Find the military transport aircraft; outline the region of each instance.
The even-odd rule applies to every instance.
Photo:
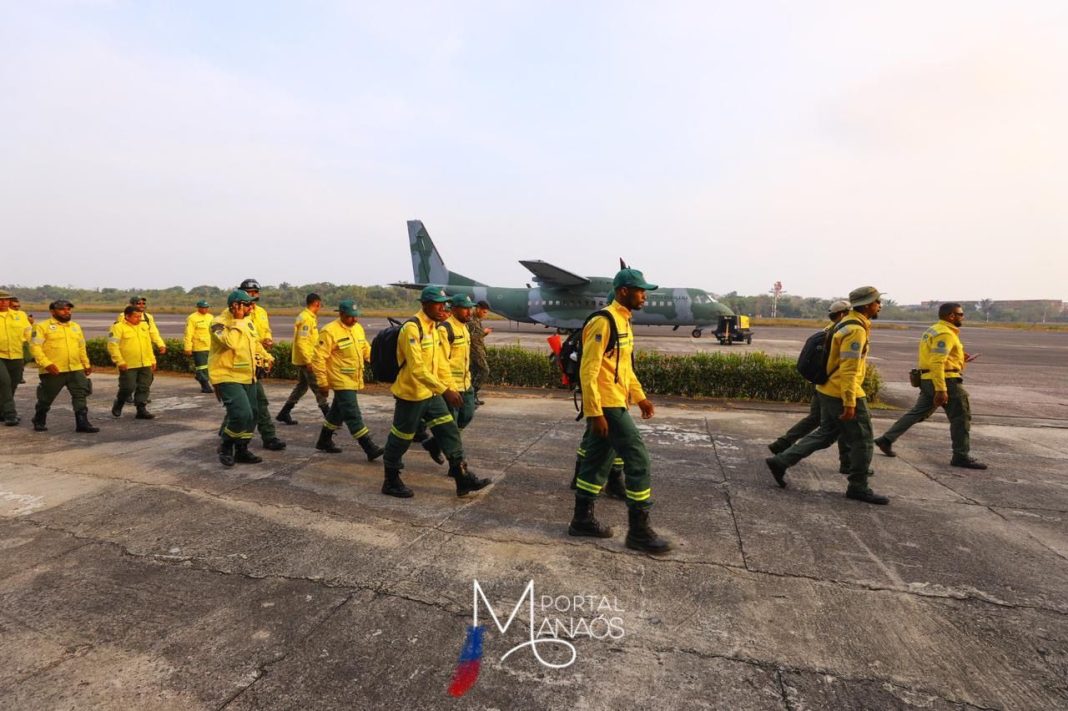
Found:
[[[422,222],[413,220],[407,222],[414,277],[414,281],[395,284],[406,288],[421,289],[428,284],[442,285],[449,294],[466,294],[476,301],[487,300],[493,312],[513,321],[540,324],[562,330],[579,329],[591,312],[604,306],[612,290],[612,277],[587,277],[579,276],[541,260],[519,260],[534,276],[535,288],[493,287],[448,270]],[[716,325],[719,315],[732,315],[732,311],[702,289],[661,287],[647,293],[647,302],[643,309],[634,313],[633,322],[638,325],[693,326],[692,336],[700,337],[703,328]]]

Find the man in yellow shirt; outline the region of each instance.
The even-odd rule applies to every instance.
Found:
[[[248,317],[252,307],[252,296],[241,290],[234,290],[227,296],[227,310],[212,320],[209,358],[209,378],[226,409],[223,425],[220,431],[221,444],[218,450],[220,462],[227,468],[237,463],[259,463],[263,459],[247,451],[257,419],[256,374],[255,364],[260,340],[255,325]]]
[[[316,376],[312,368],[312,363],[319,340],[319,333],[317,315],[322,306],[322,299],[317,293],[309,293],[306,297],[306,307],[297,317],[294,324],[294,334],[291,350],[291,362],[297,369],[298,381],[288,398],[275,419],[288,425],[295,425],[299,422],[291,417],[291,412],[310,387],[324,417],[328,417],[329,408],[327,398],[316,385]]]
[[[359,313],[354,300],[346,299],[340,302],[338,308],[339,318],[326,326],[318,335],[318,342],[309,365],[313,372],[318,395],[324,397],[329,390],[334,390],[333,403],[325,418],[316,448],[331,453],[338,453],[342,450],[333,444],[332,436],[343,423],[366,454],[368,461],[373,461],[384,454],[384,450],[375,443],[362,418],[356,392],[364,388],[364,363],[370,360],[371,350],[362,326],[356,321]]]
[[[196,310],[187,317],[183,340],[183,352],[185,356],[193,358],[195,369],[195,377],[201,387],[201,393],[213,393],[208,376],[208,356],[210,349],[210,327],[214,318],[210,311],[210,304],[205,300],[199,300],[196,304]]]
[[[254,325],[259,338],[260,348],[255,362],[256,378],[254,385],[254,394],[257,402],[256,413],[256,428],[259,432],[265,449],[277,451],[285,449],[286,443],[276,436],[276,429],[269,411],[269,402],[262,382],[268,375],[274,364],[275,360],[271,352],[274,342],[267,312],[260,304],[260,285],[255,279],[245,279],[238,288],[251,296],[252,306],[248,318]]]
[[[785,475],[788,468],[816,451],[828,447],[841,437],[849,454],[847,498],[878,505],[888,504],[890,498],[874,493],[868,485],[873,448],[871,419],[862,385],[865,377],[871,325],[881,311],[881,294],[875,287],[865,286],[852,290],[849,295],[851,311],[831,329],[831,339],[827,365],[828,381],[816,387],[820,402],[821,421],[818,430],[807,435],[782,452],[765,460],[777,484],[782,488],[786,487]]]
[[[892,444],[912,426],[927,419],[940,407],[944,409],[949,420],[952,450],[951,466],[981,470],[987,469],[986,464],[970,456],[970,403],[967,391],[963,388],[963,373],[967,364],[977,357],[965,352],[959,333],[965,316],[961,303],[949,302],[941,305],[938,314],[940,320],[925,331],[919,345],[918,364],[921,374],[920,393],[914,407],[903,415],[883,436],[875,440],[875,444],[886,456],[895,457]]]
[[[59,299],[49,305],[51,316],[48,320],[35,325],[31,341],[31,352],[38,366],[40,383],[37,389],[37,400],[33,422],[35,432],[47,431],[46,421],[52,402],[62,389],[66,388],[70,394],[75,417],[77,432],[94,433],[100,431],[89,422],[87,398],[91,391],[90,377],[92,369],[87,352],[84,333],[79,325],[71,320],[71,313],[74,306],[69,300]]]
[[[445,334],[436,326],[447,317],[445,306],[448,298],[443,287],[431,285],[423,289],[420,296],[421,310],[404,323],[398,335],[396,361],[401,367],[391,390],[395,398],[395,411],[384,454],[385,478],[381,493],[400,498],[410,498],[415,494],[401,481],[402,457],[409,447],[422,420],[431,431],[450,464],[449,475],[455,480],[457,496],[463,496],[486,487],[491,480],[477,477],[468,469],[464,456],[460,433],[450,409],[463,407],[463,399],[453,384],[446,353],[442,344]]]
[[[32,330],[26,315],[19,310],[11,308],[12,295],[6,291],[0,290],[0,414],[6,426],[17,426],[20,421],[16,411],[14,398],[18,385],[23,382],[25,358],[25,346],[29,342]]]
[[[146,409],[157,363],[149,333],[146,329],[140,328],[143,315],[133,304],[125,308],[123,321],[113,324],[109,332],[107,348],[110,357],[119,371],[118,390],[111,412],[114,418],[120,417],[127,397],[133,395],[137,412],[136,419],[155,419],[154,415]]]
[[[631,322],[633,312],[642,309],[646,301],[646,292],[657,289],[657,285],[647,283],[641,270],[626,268],[618,271],[613,280],[613,302],[589,317],[583,327],[580,371],[583,411],[587,424],[579,450],[584,452],[577,477],[574,514],[568,529],[569,535],[607,538],[613,535],[611,528],[600,523],[594,516],[595,501],[606,483],[611,461],[617,454],[623,461],[628,513],[628,532],[624,544],[629,548],[655,554],[670,551],[670,543],[658,535],[649,525],[649,511],[652,506],[650,464],[648,452],[629,412],[631,404],[638,404],[643,419],[651,419],[655,413],[655,406],[647,397],[633,368],[634,337]]]

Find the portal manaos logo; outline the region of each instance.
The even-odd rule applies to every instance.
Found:
[[[536,595],[534,581],[530,580],[503,626],[477,579],[473,583],[473,603],[472,622],[467,628],[465,640],[448,692],[452,696],[460,697],[474,685],[480,672],[486,628],[479,623],[479,610],[482,605],[501,635],[505,635],[526,601],[528,605],[528,622],[525,641],[508,649],[499,657],[502,663],[514,653],[528,647],[536,660],[545,667],[552,669],[564,669],[575,663],[579,655],[574,641],[583,638],[598,640],[619,640],[625,636],[621,614],[625,611],[614,597],[588,594],[566,595]],[[544,657],[539,647],[546,648]]]

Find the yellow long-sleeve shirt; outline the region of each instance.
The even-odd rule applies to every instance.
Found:
[[[866,360],[869,348],[869,335],[872,324],[868,318],[856,311],[850,311],[839,324],[846,323],[833,333],[827,367],[830,376],[827,382],[816,387],[817,391],[831,397],[840,398],[844,407],[855,407],[857,398],[867,397],[862,385],[866,374]]]
[[[470,364],[471,348],[470,335],[466,325],[451,315],[440,326],[443,331],[442,335],[444,339],[443,343],[449,364],[451,378],[456,388],[462,392],[471,389],[471,379]],[[444,323],[452,330],[452,338],[451,343]]]
[[[211,327],[211,339],[208,362],[209,366],[209,380],[214,384],[227,382],[249,384],[255,382],[255,361],[258,352],[263,351],[259,346],[260,338],[255,325],[249,318],[236,319],[227,311],[214,318]]]
[[[195,311],[187,317],[183,341],[183,351],[206,351],[210,349],[210,326],[215,317],[210,313],[200,314],[199,311]]]
[[[40,370],[44,370],[51,365],[55,365],[61,373],[87,369],[91,367],[87,352],[84,333],[79,325],[73,321],[62,323],[53,318],[35,325],[30,345],[31,352]]]
[[[411,401],[421,401],[440,394],[453,387],[447,356],[442,345],[445,334],[437,328],[437,324],[421,311],[415,314],[423,331],[420,338],[419,326],[412,322],[405,322],[398,336],[397,363],[403,364],[390,391],[400,399]]]
[[[364,363],[370,360],[371,349],[363,328],[359,323],[354,323],[351,327],[347,327],[338,319],[325,326],[319,333],[319,338],[311,363],[318,385],[336,390],[360,390],[364,388]]]
[[[921,379],[931,380],[936,391],[947,391],[946,379],[961,378],[966,365],[964,348],[959,336],[959,328],[945,321],[941,320],[927,329],[921,338],[919,346],[918,363],[921,370]]]
[[[142,312],[142,320],[138,327],[147,331],[153,345],[160,349],[164,349],[166,345],[157,327],[155,318],[147,312]],[[124,312],[118,314],[114,323],[120,323],[126,321]]]
[[[320,333],[318,328],[317,315],[306,308],[297,317],[294,324],[294,333],[292,345],[291,359],[292,365],[305,366],[312,363],[319,340]]]
[[[611,331],[608,321],[601,316],[591,319],[584,329],[582,335],[583,349],[580,367],[584,416],[588,418],[602,416],[604,407],[628,407],[647,398],[633,368],[632,359],[634,339],[631,327],[632,311],[614,302],[604,309],[611,315],[618,333],[618,342],[611,352],[606,351]]]
[[[255,325],[260,341],[268,339],[273,340],[273,334],[270,326],[268,314],[264,308],[257,303],[253,307],[248,317]]]
[[[153,346],[149,332],[145,329],[140,328],[140,324],[134,325],[125,319],[121,322],[116,323],[110,328],[107,346],[107,350],[114,364],[119,367],[124,366],[131,368],[151,367],[157,363],[153,350]]]
[[[32,328],[25,314],[21,311],[10,309],[0,312],[0,359],[22,360],[24,356],[23,349],[24,344],[30,341],[32,334]]]

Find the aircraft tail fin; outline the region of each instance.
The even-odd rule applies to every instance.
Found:
[[[428,233],[423,223],[419,220],[410,220],[407,222],[409,237],[409,242],[412,259],[414,282],[422,284],[430,284],[468,286],[484,286],[486,285],[455,272],[450,272],[445,266],[442,259]]]

